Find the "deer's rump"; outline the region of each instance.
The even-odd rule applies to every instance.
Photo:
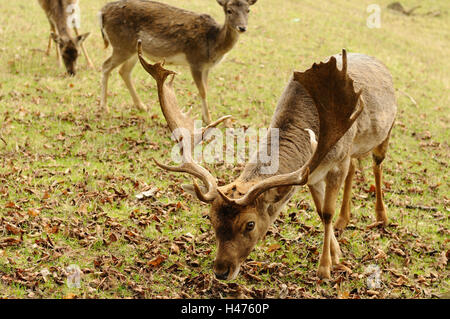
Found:
[[[395,120],[397,110],[395,92],[391,74],[385,65],[375,58],[362,54],[348,54],[348,73],[354,81],[355,89],[358,90],[362,89],[362,98],[365,104],[365,108],[355,123],[356,130],[351,152],[352,157],[359,157],[363,156],[382,143],[387,138]],[[341,67],[342,59],[340,56],[336,56],[338,62],[338,66]]]

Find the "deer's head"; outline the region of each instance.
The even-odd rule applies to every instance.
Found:
[[[248,23],[248,16],[250,12],[250,6],[255,4],[258,0],[216,0],[223,8],[226,16],[226,23],[234,30],[240,33],[246,32]]]
[[[239,178],[230,184],[218,187],[216,178],[207,170],[192,159],[192,139],[179,137],[178,141],[182,146],[183,163],[177,167],[168,166],[155,160],[156,164],[165,170],[190,174],[202,181],[203,186],[198,186],[195,182],[191,185],[184,185],[183,189],[203,202],[211,205],[210,218],[216,237],[218,248],[214,266],[216,277],[220,279],[235,279],[242,264],[260,239],[264,237],[273,220],[271,212],[279,210],[289,197],[290,187],[303,185],[307,183],[310,171],[314,171],[329,151],[349,129],[362,111],[365,104],[360,99],[361,92],[354,92],[353,81],[347,76],[347,60],[345,50],[343,50],[343,70],[337,70],[336,58],[332,57],[328,63],[315,64],[307,72],[295,72],[293,79],[305,87],[313,99],[319,115],[320,129],[318,142],[315,135],[310,129],[306,128],[304,134],[309,135],[311,158],[297,170],[287,174],[275,175],[267,178],[259,177],[251,181],[244,181]],[[172,131],[178,128],[193,127],[193,120],[179,110],[172,85],[173,81],[165,82],[169,76],[174,76],[174,72],[166,70],[158,63],[154,65],[148,64],[144,59],[138,41],[138,51],[141,64],[157,81],[159,99],[163,113]]]
[[[54,33],[50,34],[58,47],[59,46],[63,62],[65,66],[67,72],[70,76],[74,76],[76,73],[76,64],[79,54],[80,46],[83,41],[88,37],[90,33],[86,33],[78,36],[74,38],[66,37],[62,37]]]

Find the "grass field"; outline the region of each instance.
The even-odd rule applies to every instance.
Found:
[[[0,297],[9,298],[395,298],[440,298],[450,292],[449,251],[450,171],[449,100],[450,6],[447,0],[401,2],[407,8],[422,5],[412,17],[386,9],[389,0],[377,0],[381,8],[381,28],[370,29],[366,26],[368,0],[315,1],[311,0],[260,0],[252,9],[248,31],[222,64],[213,70],[209,82],[209,100],[214,118],[227,114],[233,115],[233,127],[267,127],[278,99],[292,71],[305,69],[342,49],[372,55],[384,62],[392,72],[398,96],[398,117],[385,165],[385,199],[391,224],[386,229],[366,227],[375,221],[373,179],[370,159],[363,161],[355,179],[351,225],[339,236],[345,266],[332,272],[332,281],[321,282],[316,275],[323,230],[306,187],[297,194],[244,265],[237,280],[222,283],[214,278],[212,267],[216,247],[211,227],[207,218],[208,208],[183,192],[180,185],[191,180],[186,176],[164,173],[153,164],[151,157],[168,159],[172,141],[159,107],[153,79],[138,65],[133,73],[140,96],[150,107],[149,114],[133,109],[131,98],[116,70],[110,80],[110,115],[99,108],[101,65],[112,49],[104,50],[96,14],[107,0],[81,1],[83,32],[91,31],[86,46],[96,66],[96,71],[88,70],[84,56],[79,59],[79,72],[75,78],[66,77],[57,64],[54,49],[50,57],[44,56],[50,26],[36,0],[0,1],[0,179]],[[182,73],[174,80],[180,105],[193,108],[200,119],[200,102],[187,68],[173,68]],[[180,7],[207,13],[222,23],[224,14],[214,0],[164,0]],[[238,176],[241,168],[233,169],[219,164],[209,166],[223,184]],[[67,268],[76,264],[83,271],[80,288],[67,286]],[[381,287],[369,289],[366,283],[371,264],[380,268]],[[134,195],[156,187],[158,191],[150,198],[139,200]],[[440,12],[436,15],[423,15],[428,12]]]

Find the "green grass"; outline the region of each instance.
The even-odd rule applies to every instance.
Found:
[[[366,28],[367,6],[374,1],[282,1],[261,1],[252,7],[249,29],[223,63],[211,72],[208,98],[215,118],[227,114],[234,115],[234,126],[267,127],[278,99],[293,70],[303,70],[344,48],[377,57],[391,69],[397,91],[399,113],[385,164],[385,199],[391,224],[386,230],[365,228],[374,220],[374,195],[368,191],[373,183],[370,160],[363,161],[354,186],[352,224],[339,236],[345,265],[351,269],[351,274],[334,271],[330,282],[317,281],[316,272],[323,232],[307,189],[302,189],[283,212],[266,237],[252,253],[235,283],[224,283],[214,280],[211,267],[216,248],[211,227],[206,217],[208,208],[182,192],[180,184],[191,181],[189,177],[162,172],[152,164],[151,157],[167,159],[172,143],[158,104],[154,80],[138,65],[133,73],[139,94],[151,108],[148,115],[133,108],[130,96],[116,71],[110,79],[110,114],[105,114],[99,107],[101,64],[111,54],[103,46],[96,15],[106,1],[82,1],[82,31],[92,32],[85,44],[98,70],[89,70],[82,56],[79,62],[79,75],[69,79],[57,65],[55,54],[45,56],[49,27],[45,16],[36,1],[17,0],[0,5],[0,134],[7,144],[0,142],[0,241],[13,238],[23,241],[0,249],[0,297],[19,298],[56,298],[171,297],[218,298],[222,297],[365,298],[425,298],[436,297],[449,291],[449,268],[440,262],[449,249],[449,73],[448,55],[450,30],[448,1],[402,1],[406,9],[420,4],[419,13],[440,10],[441,16],[404,16],[385,9],[390,1],[377,1],[382,9],[381,29]],[[180,106],[193,106],[196,116],[200,118],[200,103],[187,68],[173,68],[181,73],[175,83]],[[165,1],[195,11],[208,13],[222,23],[222,10],[213,0]],[[367,289],[365,269],[371,264],[380,266],[382,285],[375,294]],[[72,264],[78,265],[83,271],[81,288],[67,288],[65,268]],[[209,167],[224,183],[238,176],[238,172],[216,165]],[[151,187],[159,188],[156,198],[138,201],[134,195]],[[7,224],[14,225],[23,232],[22,236],[8,230]],[[149,262],[160,256],[167,258],[155,267]],[[267,248],[277,243],[282,247],[269,254]],[[44,268],[51,273],[45,280],[41,273]],[[377,260],[378,248],[387,255]],[[422,210],[419,206],[433,207],[434,211]],[[393,251],[400,248],[404,257]]]

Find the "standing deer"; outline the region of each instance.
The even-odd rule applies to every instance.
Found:
[[[340,187],[344,183],[344,192],[340,215],[334,227],[342,230],[350,220],[351,187],[355,169],[354,160],[362,157],[371,152],[374,163],[373,169],[376,183],[376,220],[386,225],[388,221],[382,195],[382,177],[381,166],[385,157],[396,114],[396,100],[391,75],[385,66],[374,58],[361,54],[348,54],[343,50],[342,54],[333,56],[325,63],[315,64],[306,72],[295,72],[280,99],[271,123],[271,128],[279,128],[279,152],[273,155],[279,158],[279,167],[276,173],[269,175],[262,174],[263,163],[257,157],[247,164],[239,178],[227,185],[218,187],[216,178],[207,170],[192,160],[183,163],[177,168],[155,162],[160,168],[170,171],[187,173],[202,180],[204,187],[200,187],[195,183],[183,188],[203,202],[211,203],[210,218],[217,239],[218,249],[214,265],[215,276],[220,279],[234,279],[238,274],[240,267],[259,240],[263,238],[271,225],[294,194],[297,186],[308,185],[324,229],[323,247],[317,272],[320,278],[330,278],[332,265],[339,264],[341,253],[339,244],[335,237],[332,222]],[[173,120],[170,111],[178,108],[171,83],[165,83],[170,72],[158,65],[150,65],[140,56],[141,64],[157,80],[161,105],[168,122]],[[266,141],[270,146],[270,136]],[[184,156],[185,161],[191,157]],[[179,141],[185,143],[187,139]]]
[[[106,48],[110,43],[113,48],[113,54],[103,63],[103,71],[101,105],[108,113],[107,98],[108,79],[112,70],[121,65],[119,72],[131,95],[135,106],[142,110],[148,110],[138,96],[131,78],[131,73],[137,61],[136,48],[137,40],[141,38],[144,53],[148,57],[156,61],[164,59],[166,63],[189,66],[202,101],[202,120],[208,125],[211,121],[206,97],[208,75],[211,68],[218,64],[237,42],[239,35],[247,30],[249,7],[257,2],[257,0],[217,0],[225,12],[225,23],[221,27],[211,16],[204,14],[199,14],[170,6],[159,2],[136,0],[123,0],[109,3],[103,7],[100,13],[102,31]]]
[[[70,20],[70,15],[77,6],[78,8],[78,0],[38,0],[39,4],[45,12],[49,21],[51,30],[46,54],[49,55],[51,47],[52,39],[56,44],[56,52],[59,65],[62,66],[63,61],[68,74],[72,76],[76,74],[76,64],[79,53],[79,49],[81,48],[86,58],[89,67],[93,69],[94,67],[83,44],[84,40],[88,37],[90,33],[87,33],[80,35],[76,26],[74,24],[73,26],[68,25]],[[72,36],[69,30],[72,26],[76,35],[76,37]]]

